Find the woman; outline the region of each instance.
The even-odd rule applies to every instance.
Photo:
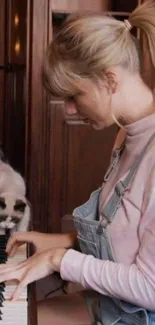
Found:
[[[66,105],[66,111],[68,115],[79,114],[96,129],[101,129],[110,126],[114,123],[118,123],[126,134],[124,142],[119,144],[120,148],[113,152],[111,164],[104,178],[104,186],[93,193],[88,202],[73,212],[81,252],[74,250],[75,235],[49,235],[37,233],[17,233],[10,240],[7,247],[8,254],[14,254],[19,246],[24,242],[32,242],[37,248],[36,254],[22,264],[13,267],[1,265],[0,270],[0,281],[15,278],[19,280],[19,284],[12,298],[16,299],[23,288],[29,283],[54,272],[60,272],[61,277],[68,281],[79,283],[86,289],[84,293],[54,298],[41,304],[39,308],[39,324],[51,324],[55,325],[68,324],[102,324],[106,325],[119,324],[155,324],[155,168],[155,105],[152,92],[144,82],[141,75],[141,56],[140,49],[130,31],[134,27],[140,28],[146,36],[152,61],[155,67],[155,5],[151,2],[138,7],[130,16],[128,20],[122,22],[109,17],[96,15],[70,18],[65,24],[61,31],[49,46],[45,60],[44,69],[45,82],[52,95],[64,98]]]

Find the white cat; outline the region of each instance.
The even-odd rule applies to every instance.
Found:
[[[0,234],[4,234],[8,232],[13,233],[11,232],[18,231],[27,231],[29,226],[30,218],[30,206],[26,198],[26,188],[24,180],[21,175],[17,172],[8,164],[0,160]]]

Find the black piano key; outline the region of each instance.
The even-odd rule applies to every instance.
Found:
[[[4,292],[0,291],[0,299],[2,297],[3,299],[3,293]]]
[[[7,261],[8,257],[6,251],[5,253],[7,243],[9,236],[7,235],[0,235],[0,264],[8,262]],[[0,284],[0,320],[4,319],[3,318],[3,314],[2,310],[4,305],[3,304],[4,300],[5,300],[4,296],[5,290],[5,283],[3,282],[1,283]]]
[[[5,300],[4,296],[2,297],[0,297],[0,302],[1,308],[4,300]]]

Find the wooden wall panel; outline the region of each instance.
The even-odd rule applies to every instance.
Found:
[[[113,1],[112,2],[112,10],[118,11],[131,12],[135,9],[140,2],[140,0],[138,3],[138,0],[132,0],[128,1],[120,0],[115,0]]]
[[[27,101],[26,113],[27,117],[26,128],[27,137],[26,144],[26,174],[28,190],[28,195],[33,207],[33,228],[36,230],[47,231],[48,215],[48,195],[49,179],[48,174],[49,166],[48,168],[49,160],[49,146],[48,142],[49,136],[49,121],[47,107],[47,96],[43,87],[41,73],[42,63],[43,57],[49,41],[49,25],[51,29],[51,24],[49,24],[49,14],[51,17],[51,13],[49,9],[49,0],[32,0],[34,1],[28,0],[29,14],[28,18],[29,26],[28,34],[29,44],[27,56],[27,85],[26,89]]]
[[[49,153],[50,157],[49,190],[49,195],[48,230],[50,232],[60,232],[61,228],[61,219],[65,214],[72,213],[73,209],[87,200],[91,192],[99,186],[100,186],[103,180],[104,174],[108,165],[113,144],[118,128],[114,127],[100,131],[96,131],[75,118],[66,118],[64,111],[64,106],[63,102],[55,102],[53,101],[49,107],[50,115],[50,134]]]
[[[5,0],[1,0],[0,3],[0,65],[3,66],[5,62],[5,23]],[[3,138],[4,116],[4,70],[0,70],[0,146],[2,145],[3,147]]]
[[[49,104],[50,129],[49,136],[49,171],[48,175],[49,179],[48,196],[49,194],[48,218],[48,232],[55,232],[60,231],[61,220],[62,214],[62,188],[64,180],[63,167],[63,156],[65,151],[64,144],[64,106],[63,102],[52,102],[52,104]]]
[[[111,1],[105,0],[84,0],[86,1],[80,0],[76,0],[72,1],[68,0],[51,0],[51,7],[53,11],[73,12],[76,11],[96,11],[101,12],[108,9],[110,10],[111,6],[110,5]]]
[[[63,193],[62,197],[64,198],[62,210],[63,214],[68,213],[72,213],[73,209],[77,206],[85,202],[88,198],[91,192],[97,188],[102,184],[105,173],[109,163],[112,148],[116,137],[117,127],[110,128],[100,131],[93,130],[91,126],[87,126],[82,123],[80,124],[70,121],[65,120],[64,132],[65,134],[63,148],[64,146],[64,171],[63,175],[64,175]]]

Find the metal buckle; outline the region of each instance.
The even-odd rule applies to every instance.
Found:
[[[124,194],[126,190],[126,189],[122,181],[120,181],[120,182],[116,184],[115,189],[116,192],[119,197],[122,197]]]
[[[106,217],[103,213],[103,211],[101,214],[102,218],[100,223],[104,229],[105,228],[109,225],[108,224],[112,223],[111,222],[111,220],[107,218],[109,217]]]

